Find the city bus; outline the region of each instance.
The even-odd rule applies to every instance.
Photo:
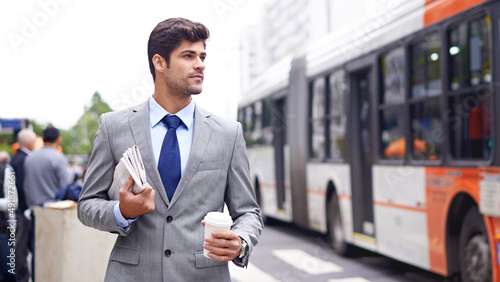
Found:
[[[342,255],[351,255],[356,249],[363,248],[447,277],[460,277],[461,281],[500,281],[500,152],[496,145],[500,140],[500,109],[500,99],[496,98],[500,79],[500,44],[499,40],[500,2],[480,0],[430,0],[414,1],[401,0],[391,2],[384,13],[348,29],[337,31],[312,44],[303,53],[284,58],[255,79],[243,96],[238,109],[238,119],[242,124],[247,145],[252,179],[263,216],[291,223],[303,228],[327,234],[333,250]]]

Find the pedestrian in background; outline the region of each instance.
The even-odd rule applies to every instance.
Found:
[[[10,160],[10,155],[5,151],[0,151],[0,271],[1,275],[0,280],[5,282],[16,281],[15,270],[15,253],[11,253],[11,249],[15,247],[11,240],[9,241],[12,232],[15,232],[15,211],[18,205],[17,192],[14,172],[12,168],[9,164]],[[14,260],[13,264],[11,260],[12,256]]]
[[[18,208],[16,211],[17,227],[16,236],[16,278],[18,282],[28,282],[30,275],[27,258],[30,251],[33,252],[31,248],[30,239],[33,235],[31,220],[24,216],[24,212],[28,209],[24,189],[24,168],[26,157],[35,149],[36,134],[30,129],[23,129],[18,133],[17,138],[19,146],[16,152],[12,157],[11,164],[14,170],[16,177],[16,186],[18,190],[18,197],[19,203]]]
[[[25,175],[24,186],[27,206],[32,210],[36,206],[42,206],[47,203],[55,201],[55,196],[58,190],[65,185],[71,183],[70,176],[68,172],[68,162],[65,156],[57,149],[62,142],[62,138],[59,134],[59,130],[54,127],[47,127],[43,133],[44,146],[34,152],[25,159]],[[34,234],[37,232],[34,228],[36,219],[31,212],[31,217],[33,230],[30,242],[32,250],[32,276],[34,282],[35,262]]]

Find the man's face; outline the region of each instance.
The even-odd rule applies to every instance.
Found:
[[[185,95],[197,94],[201,93],[205,67],[204,62],[206,55],[204,44],[203,42],[192,42],[185,40],[181,42],[180,46],[171,53],[169,66],[166,70],[165,75],[166,83],[169,90],[173,93]]]

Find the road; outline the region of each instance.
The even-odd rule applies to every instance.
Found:
[[[287,224],[274,222],[265,226],[259,244],[255,249],[250,259],[250,263],[247,269],[242,269],[230,264],[230,268],[233,281],[238,282],[271,282],[280,281],[287,282],[312,281],[333,282],[438,282],[447,281],[445,278],[411,266],[365,251],[354,257],[347,258],[336,255],[327,244],[325,236],[314,232],[309,232]]]

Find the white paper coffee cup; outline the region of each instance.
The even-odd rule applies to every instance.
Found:
[[[205,238],[209,238],[213,232],[218,231],[230,230],[231,227],[233,222],[229,214],[220,212],[208,212],[204,219],[205,223],[205,231],[204,236]],[[208,252],[205,248],[204,251],[204,256],[208,258]]]

